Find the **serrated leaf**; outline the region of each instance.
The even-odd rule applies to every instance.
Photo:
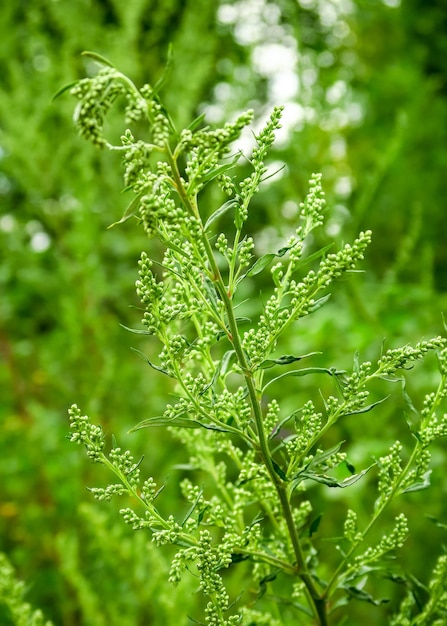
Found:
[[[313,356],[318,355],[323,353],[320,352],[312,352],[302,356],[284,355],[276,359],[269,359],[265,360],[259,365],[259,369],[268,369],[276,365],[287,365],[294,362]]]
[[[215,221],[220,217],[227,212],[233,207],[237,205],[236,200],[230,199],[221,206],[215,211],[211,214],[204,226],[205,233]]]
[[[111,62],[105,57],[95,52],[89,51],[84,51],[80,54],[83,56],[91,59],[102,65],[107,66],[111,68],[116,69],[112,62]]]

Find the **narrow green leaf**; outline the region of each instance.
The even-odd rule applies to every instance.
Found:
[[[153,92],[158,93],[161,89],[169,77],[173,68],[174,60],[173,48],[172,44],[168,44],[167,59],[162,73],[160,77],[153,86]]]
[[[390,394],[380,400],[379,400],[364,407],[348,412],[343,414],[344,416],[367,413],[372,410],[372,409],[386,401],[390,396]]]
[[[66,91],[70,89],[74,86],[79,82],[78,80],[74,80],[58,89],[54,95],[52,97],[52,102],[56,99]]]
[[[137,353],[149,366],[155,370],[160,372],[170,377],[172,377],[169,373],[169,372],[162,368],[152,363],[146,355],[140,351],[132,347],[131,346],[131,350]]]
[[[200,178],[201,182],[205,183],[210,181],[214,179],[218,176],[226,172],[234,167],[241,156],[240,153],[235,154],[232,159],[229,163],[222,164],[210,170]]]
[[[245,276],[249,277],[257,275],[270,265],[273,260],[277,255],[274,253],[268,253],[257,259],[257,260],[246,273]]]
[[[236,200],[230,199],[221,206],[215,211],[211,214],[204,226],[204,231],[206,232],[214,222],[227,212],[232,208],[237,205]]]
[[[359,359],[359,352],[360,351],[356,350],[353,360],[353,373],[359,373],[360,366]]]
[[[280,466],[276,463],[274,459],[272,459],[272,464],[275,471],[282,480],[287,481],[288,481],[288,479],[285,473]]]
[[[418,410],[414,406],[413,402],[407,392],[406,387],[406,382],[404,378],[402,380],[402,395],[404,399],[405,405],[408,410],[404,412],[404,416],[409,428],[411,433],[420,441],[420,435],[418,431],[419,421],[419,414]]]
[[[280,375],[269,381],[265,385],[262,390],[264,392],[269,386],[283,378],[294,376],[305,376],[311,374],[327,374],[331,376],[335,376],[343,372],[330,368],[330,369],[318,367],[313,367],[311,368],[305,368],[298,370],[293,370]]]
[[[345,442],[342,441],[337,444],[326,450],[320,452],[314,455],[310,462],[307,466],[306,469],[314,468],[323,463],[328,459],[332,457],[334,454],[338,453],[341,448]]]
[[[122,217],[117,221],[108,226],[108,230],[109,229],[117,225],[125,222],[136,214],[138,210],[141,198],[142,198],[145,192],[143,191],[138,194],[129,204],[126,209]]]
[[[432,472],[432,470],[428,470],[428,471],[424,473],[422,482],[415,483],[411,485],[402,491],[402,493],[406,493],[418,491],[428,488],[430,485],[430,476]]]
[[[318,310],[330,299],[332,293],[328,293],[317,300],[309,307],[309,313],[312,313]]]
[[[299,356],[288,355],[284,355],[276,359],[269,359],[265,360],[259,365],[259,369],[268,369],[276,365],[287,365],[294,362],[313,356],[323,353],[319,352],[312,352],[305,355]]]
[[[308,479],[325,485],[331,488],[346,488],[358,482],[374,465],[374,464],[355,475],[349,477],[341,481],[339,481],[334,478],[324,474],[318,474],[314,472],[306,471],[300,472],[294,483],[294,489],[303,479]]]
[[[286,246],[279,249],[275,256],[280,257],[284,256],[291,248],[291,246]]]
[[[375,606],[379,606],[385,603],[389,603],[389,599],[381,599],[377,600],[373,598],[370,594],[361,589],[357,587],[351,586],[344,586],[344,588],[350,597],[354,598],[354,599],[372,604]]]
[[[325,253],[335,244],[331,243],[318,250],[312,254],[306,257],[302,257],[296,264],[296,269],[300,269],[315,260],[325,255]]]
[[[218,316],[219,312],[219,301],[217,293],[213,283],[208,277],[204,275],[203,278],[203,286],[207,296],[210,304],[211,304],[214,311]]]
[[[120,326],[126,330],[134,334],[147,335],[149,336],[153,334],[153,333],[147,330],[143,329],[133,329],[124,325],[120,323]]]
[[[312,522],[309,528],[308,533],[309,538],[311,538],[313,534],[317,532],[321,522],[323,515],[319,514]]]
[[[128,432],[133,432],[143,428],[156,427],[170,427],[181,428],[198,429],[203,428],[208,430],[212,430],[220,432],[234,432],[235,429],[231,430],[212,424],[205,424],[196,420],[185,417],[177,416],[169,419],[159,415],[158,417],[148,418],[139,423]]]
[[[89,51],[84,51],[80,54],[83,56],[91,59],[102,65],[107,66],[111,68],[116,69],[112,62],[111,62],[105,57],[95,52]]]
[[[224,355],[220,362],[218,370],[219,370],[219,376],[224,377],[227,373],[229,369],[230,365],[232,359],[235,354],[235,350],[228,350]]]
[[[281,430],[285,424],[298,414],[296,413],[298,412],[294,412],[281,420],[275,425],[271,432],[269,436],[269,439],[273,439]]]
[[[440,522],[436,517],[429,515],[426,516],[426,517],[437,526],[442,529],[447,530],[447,524],[443,522]]]
[[[204,121],[207,113],[203,113],[197,117],[187,126],[187,130],[189,130],[193,133]]]
[[[190,508],[187,512],[183,520],[180,525],[182,526],[180,527],[184,527],[185,524],[191,516],[194,511],[197,507],[200,500],[203,494],[203,489],[200,489],[198,494],[195,500],[192,504]]]

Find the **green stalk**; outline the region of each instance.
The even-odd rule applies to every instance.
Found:
[[[228,338],[233,346],[246,383],[257,431],[259,442],[259,451],[263,462],[274,485],[278,495],[295,556],[296,562],[296,573],[303,581],[306,588],[308,600],[321,626],[328,626],[325,600],[321,597],[310,574],[307,569],[305,558],[293,518],[292,510],[288,496],[286,486],[278,475],[274,467],[263,422],[262,410],[260,403],[260,393],[256,388],[252,371],[247,361],[240,337],[231,299],[228,294],[214,255],[211,245],[202,227],[202,240],[211,271],[210,277],[215,285],[224,306],[228,321],[229,332],[227,331]],[[185,188],[176,161],[169,147],[168,149],[168,159],[172,169],[178,193],[189,213],[201,221],[200,214],[196,203],[192,202]]]

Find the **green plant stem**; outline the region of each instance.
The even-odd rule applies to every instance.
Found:
[[[310,574],[307,569],[306,561],[294,521],[291,507],[286,487],[274,468],[263,423],[263,419],[259,396],[261,392],[257,391],[254,380],[253,373],[247,361],[242,345],[231,299],[228,294],[209,241],[204,230],[197,204],[192,202],[185,188],[174,157],[169,147],[168,151],[168,159],[173,172],[177,191],[188,212],[199,220],[202,225],[202,239],[211,271],[211,279],[215,285],[224,306],[228,321],[228,337],[233,346],[246,383],[257,431],[260,455],[277,492],[280,501],[296,560],[296,573],[303,581],[305,585],[308,599],[321,626],[328,626],[325,600],[321,597]]]

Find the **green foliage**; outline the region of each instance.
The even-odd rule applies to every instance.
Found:
[[[199,621],[210,626],[259,623],[335,624],[355,616],[350,600],[355,599],[381,607],[387,600],[374,591],[378,575],[411,584],[415,577],[391,561],[409,538],[410,525],[401,496],[429,488],[431,445],[447,433],[447,415],[440,412],[447,393],[447,342],[442,336],[383,351],[374,363],[356,358],[350,370],[317,364],[306,367],[296,366],[302,359],[315,359],[319,351],[297,356],[283,352],[298,324],[326,304],[332,283],[358,267],[371,240],[371,231],[361,232],[353,242],[330,254],[327,246],[309,255],[309,241],[323,224],[325,203],[319,174],[312,177],[307,198],[300,206],[299,223],[280,250],[255,258],[256,233],[250,234],[250,206],[267,172],[265,160],[280,124],[282,109],[276,106],[260,132],[248,160],[252,171],[241,180],[228,174],[236,167],[230,148],[253,118],[251,111],[217,129],[202,126],[202,117],[179,133],[155,89],[148,85],[140,88],[105,59],[91,54],[101,67],[97,75],[68,87],[78,102],[75,117],[80,133],[96,144],[123,153],[125,186],[135,195],[124,218],[135,217],[150,238],[158,240],[154,258],[142,252],[136,289],[143,306],[142,329],[134,332],[158,340],[158,361],[141,354],[158,376],[170,379],[175,401],[167,405],[161,416],[145,418],[135,429],[167,426],[188,453],[179,486],[187,506],[163,502],[163,490],[152,477],[141,479],[141,462],[114,442],[109,450],[102,428],[92,423],[75,404],[70,409],[71,441],[84,445],[91,461],[107,467],[119,481],[90,491],[96,499],[108,501],[116,497],[131,499],[119,512],[132,530],[148,530],[156,546],[175,545],[168,581],[177,584],[186,579],[204,597]],[[340,424],[352,416],[374,415],[382,422],[381,411],[387,400],[381,388],[401,383],[402,396],[412,413],[406,445],[387,437],[389,450],[358,471],[349,460],[349,448],[339,436]],[[416,409],[406,389],[404,372],[433,351],[438,352],[438,384],[427,392],[422,408]],[[324,515],[311,513],[326,489],[342,489],[346,513],[337,534],[325,535],[321,522]],[[136,140],[136,131],[126,128],[117,146],[104,133],[105,117],[118,95],[125,99],[125,124],[141,126],[148,135]],[[443,611],[444,597],[440,590],[444,561],[441,555],[425,602],[411,623],[417,624]],[[213,212],[202,200],[205,189],[214,183],[227,198]],[[260,292],[260,310],[251,302],[250,317],[243,315],[246,297]],[[283,390],[277,383],[291,377],[311,383]],[[351,489],[363,489],[366,498],[360,511],[354,510],[358,499],[349,497]],[[220,218],[232,214],[233,231],[218,232]],[[416,609],[406,600],[395,621],[404,618]],[[270,287],[263,275],[275,258],[280,259],[269,269]],[[336,544],[338,554],[327,549],[327,539]],[[288,411],[288,393],[293,393],[293,411]],[[328,503],[326,516],[335,508]]]
[[[149,252],[144,230],[133,228],[133,220],[107,231],[128,206],[124,222],[138,210],[139,197],[131,192],[121,195],[116,163],[123,151],[93,150],[72,132],[72,104],[67,97],[51,100],[62,84],[95,72],[95,61],[79,54],[83,49],[100,51],[139,84],[151,76],[158,95],[164,79],[163,101],[179,130],[199,116],[190,129],[194,134],[205,118],[222,126],[245,109],[255,109],[253,125],[258,134],[267,111],[279,102],[285,104],[278,140],[271,150],[272,162],[251,205],[243,243],[248,264],[239,273],[237,314],[242,333],[258,323],[259,308],[272,294],[270,266],[288,259],[287,241],[294,233],[311,172],[322,171],[329,209],[322,226],[312,231],[296,273],[302,276],[324,256],[339,250],[361,230],[372,228],[375,237],[362,264],[367,273],[343,277],[316,314],[305,316],[282,336],[277,351],[261,363],[267,384],[283,372],[287,375],[264,389],[266,421],[284,437],[298,419],[306,433],[324,407],[313,390],[332,396],[338,379],[325,370],[352,370],[351,356],[375,363],[382,349],[440,334],[442,326],[439,312],[446,309],[444,221],[446,143],[446,40],[442,7],[417,0],[402,2],[249,1],[167,0],[71,0],[25,0],[0,4],[0,244],[2,252],[0,267],[0,547],[26,584],[26,599],[60,626],[125,623],[174,624],[179,614],[200,615],[200,594],[192,594],[187,575],[174,591],[166,582],[174,545],[158,550],[145,531],[136,534],[113,515],[114,502],[85,508],[85,484],[109,485],[97,464],[84,464],[66,439],[65,410],[74,400],[101,423],[105,432],[115,432],[123,450],[130,447],[143,476],[154,475],[162,489],[156,502],[164,516],[179,510],[179,485],[189,474],[187,453],[165,427],[126,433],[136,422],[165,423],[164,411],[174,380],[146,366],[160,367],[156,339],[143,328],[130,338],[122,327],[135,327],[135,266],[142,250]],[[384,391],[381,380],[372,380],[367,406],[381,402],[373,411],[340,419],[327,434],[329,450],[343,440],[353,474],[343,465],[328,477],[307,483],[314,509],[306,529],[317,544],[320,536],[341,536],[347,509],[355,509],[360,530],[371,515],[367,505],[376,499],[377,466],[362,474],[399,440],[403,464],[410,453],[425,397],[436,383],[436,358],[427,356],[423,367],[417,366],[402,390],[399,383]],[[446,520],[443,438],[431,444],[431,474],[420,475],[420,484],[431,482],[430,490],[408,491],[385,516],[390,528],[403,507],[412,531],[398,560],[414,581],[374,577],[374,598],[391,600],[371,610],[366,602],[349,602],[352,624],[385,623],[408,590],[411,620],[426,602],[430,575],[446,533],[441,521],[426,525],[426,519]],[[206,185],[199,193],[207,234],[222,230],[218,255],[231,256],[235,203],[232,182],[237,160],[237,180],[251,176],[252,165],[236,154],[222,163],[217,185]],[[282,579],[266,573],[258,608],[240,608],[246,621],[274,624],[266,598],[281,589]],[[120,95],[105,122],[108,140],[119,143],[124,105]],[[224,329],[211,355],[221,362],[221,375],[233,379],[234,353],[223,347]],[[246,560],[231,568],[231,598],[244,588]],[[338,564],[335,542],[323,543],[327,566]],[[131,125],[135,138],[147,140],[145,121]],[[160,243],[152,238],[149,256],[161,263]],[[350,489],[327,487],[329,480],[344,485],[362,476]],[[191,417],[174,415],[177,426],[195,423]],[[379,543],[385,523],[371,535]],[[161,278],[160,264],[151,265],[158,282]],[[281,610],[294,620],[290,603]],[[129,183],[134,158],[129,150]],[[142,151],[141,159],[158,160]],[[123,508],[132,506],[124,494]],[[303,406],[297,417],[286,419]]]
[[[40,610],[33,610],[31,606],[23,600],[24,590],[24,583],[16,579],[14,571],[11,565],[4,554],[0,554],[0,619],[4,625],[13,624],[17,626],[52,626],[51,621],[45,621],[43,614]]]

